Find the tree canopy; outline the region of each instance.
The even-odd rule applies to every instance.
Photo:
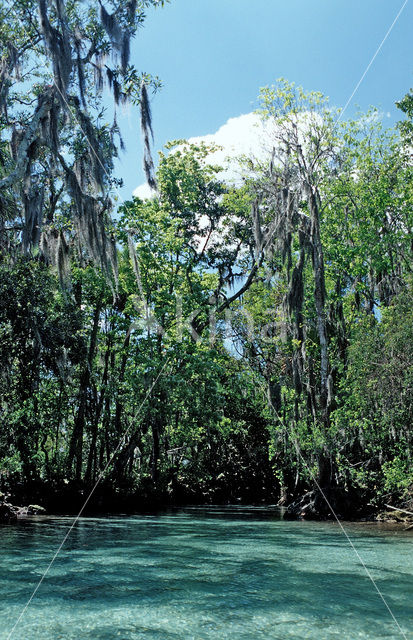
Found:
[[[261,116],[268,125],[268,160],[244,162],[244,182],[233,187],[223,181],[220,167],[210,166],[211,147],[175,140],[160,154],[156,172],[150,149],[152,130],[148,92],[160,82],[129,63],[129,44],[144,20],[145,7],[164,4],[156,0],[110,3],[19,0],[12,9],[1,5],[0,125],[0,354],[0,471],[3,488],[55,507],[63,495],[75,506],[103,473],[95,507],[115,508],[159,501],[277,501],[291,506],[291,515],[328,516],[331,506],[343,517],[378,511],[386,502],[409,504],[412,498],[411,454],[412,308],[412,234],[411,93],[398,103],[406,117],[394,131],[383,131],[377,110],[344,123],[319,92],[308,93],[284,80],[261,91]],[[112,163],[122,145],[115,108],[126,101],[139,106],[145,153],[144,164],[153,197],[122,202],[115,214],[112,195],[119,182]],[[111,89],[115,118],[109,124],[102,103],[102,87]]]
[[[113,208],[113,193],[120,181],[113,173],[113,159],[124,146],[116,117],[117,106],[127,102],[139,106],[145,153],[143,160],[148,182],[155,187],[150,146],[152,129],[148,90],[159,86],[159,81],[130,63],[130,42],[144,21],[146,7],[164,5],[163,0],[136,0],[112,2],[106,7],[100,2],[20,0],[11,7],[6,3],[0,4],[2,26],[0,36],[0,123],[1,135],[0,202],[1,248],[6,254],[17,250],[32,255],[39,250],[47,262],[57,266],[62,284],[68,279],[70,254],[90,260],[101,266],[116,287],[116,255],[111,219]],[[111,92],[114,103],[114,117],[110,123],[102,99],[103,88]]]

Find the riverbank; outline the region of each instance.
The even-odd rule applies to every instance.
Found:
[[[96,503],[84,511],[84,515],[96,517],[108,517],[120,515],[135,515],[141,513],[158,513],[167,510],[176,510],[188,508],[223,509],[240,508],[238,509],[259,508],[271,510],[277,509],[283,520],[324,521],[334,521],[336,517],[324,510],[318,516],[312,511],[310,516],[304,512],[301,516],[294,507],[294,503],[288,507],[277,505],[273,503],[253,505],[240,502],[236,505],[226,502],[213,505],[208,503],[192,504],[158,500],[159,501],[144,501],[123,503],[123,509],[118,502],[117,509],[111,501],[111,509],[101,509]],[[83,504],[77,501],[77,507],[73,508],[74,504],[61,502],[59,508],[50,510],[38,504],[18,505],[12,503],[8,495],[0,494],[0,524],[14,523],[22,519],[30,519],[34,517],[50,518],[62,516],[74,516],[78,514]],[[384,525],[387,529],[413,531],[413,514],[406,510],[388,505],[388,508],[375,513],[370,511],[364,514],[360,514],[356,517],[337,517],[342,522]]]

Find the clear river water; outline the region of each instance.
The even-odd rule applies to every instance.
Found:
[[[83,518],[78,522],[22,619],[10,637],[11,629],[72,522],[71,517],[36,518],[0,527],[0,638],[18,640],[204,640],[373,639],[413,639],[413,532],[391,531],[372,524],[343,524],[402,629],[398,629],[353,550],[336,523],[288,522],[281,520],[277,511],[266,508],[206,508],[194,507],[157,514],[98,518]]]

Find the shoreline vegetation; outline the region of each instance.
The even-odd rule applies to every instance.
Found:
[[[413,91],[399,100],[400,120],[393,129],[383,127],[384,115],[376,108],[348,120],[319,91],[308,91],[284,79],[261,89],[257,114],[266,156],[241,158],[235,168],[239,181],[224,179],[223,167],[210,165],[216,146],[174,140],[166,144],[155,167],[150,143],[153,137],[150,99],[160,80],[136,69],[130,61],[130,41],[146,18],[145,8],[164,5],[163,0],[113,0],[110,15],[99,0],[67,6],[63,0],[28,2],[18,21],[0,0],[2,17],[0,91],[0,490],[17,505],[38,505],[50,512],[79,510],[89,492],[98,483],[91,507],[101,511],[133,510],[144,505],[203,503],[277,503],[286,507],[288,518],[326,519],[334,511],[340,519],[372,517],[397,507],[413,513]],[[113,107],[128,104],[139,111],[143,139],[145,175],[152,195],[120,203],[117,194],[122,181],[114,172],[115,160],[124,146],[116,119],[107,123],[102,90],[113,97]],[[3,500],[4,518],[13,519],[13,509]]]
[[[117,226],[118,288],[115,293],[106,277],[89,260],[72,259],[67,283],[63,288],[55,268],[40,255],[2,252],[0,263],[0,333],[1,377],[0,488],[18,504],[39,504],[52,513],[63,504],[76,509],[102,474],[94,502],[111,511],[121,504],[241,502],[277,502],[287,507],[289,517],[330,518],[331,507],[340,519],[367,517],[385,511],[385,504],[412,512],[413,290],[411,277],[413,169],[403,152],[406,138],[383,135],[372,125],[368,150],[356,122],[342,133],[340,162],[318,187],[316,201],[296,175],[292,184],[283,186],[289,166],[237,189],[226,189],[206,162],[209,150],[193,146],[162,157],[157,173],[160,194],[147,202],[136,199],[124,207]],[[208,228],[199,226],[204,210],[212,211]],[[286,85],[281,85],[279,99],[285,99]],[[221,228],[214,242],[210,239],[214,228]],[[269,234],[278,233],[268,250]]]
[[[317,513],[299,512],[297,508],[284,507],[278,504],[268,503],[251,504],[240,501],[216,503],[176,503],[160,499],[158,503],[154,502],[140,503],[130,498],[124,502],[123,508],[115,508],[115,503],[110,510],[105,511],[103,502],[90,506],[82,515],[86,517],[93,517],[130,516],[142,513],[162,513],[166,510],[172,509],[199,508],[236,508],[247,509],[251,507],[279,511],[281,519],[288,520],[336,521],[334,514],[323,511]],[[13,524],[20,520],[39,516],[43,518],[66,517],[76,517],[82,505],[80,501],[77,506],[74,502],[69,509],[62,504],[61,508],[51,512],[38,504],[30,504],[26,506],[17,506],[12,503],[11,496],[0,494],[0,524]],[[413,513],[405,509],[385,505],[385,510],[375,513],[368,511],[364,514],[360,513],[354,518],[347,514],[346,518],[338,517],[342,522],[363,523],[370,523],[395,525],[396,530],[413,531]],[[79,500],[84,499],[84,495],[79,495]]]

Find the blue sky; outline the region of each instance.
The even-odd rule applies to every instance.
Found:
[[[256,100],[260,87],[274,83],[280,75],[310,90],[319,90],[329,96],[333,106],[344,106],[402,5],[402,0],[172,0],[162,9],[149,9],[144,27],[140,30],[132,48],[132,59],[137,68],[159,76],[164,86],[152,101],[155,138],[155,149],[160,149],[167,140],[215,133],[229,119],[253,111],[257,106]],[[399,116],[394,103],[404,95],[413,84],[413,2],[409,2],[358,91],[346,115],[354,115],[357,104],[364,110],[373,104],[392,116],[385,120],[390,126]],[[138,114],[132,110],[119,118],[127,148],[117,165],[117,176],[124,178],[123,198],[130,197],[132,190],[144,180]]]

